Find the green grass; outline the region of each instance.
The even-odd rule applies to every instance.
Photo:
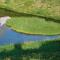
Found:
[[[13,11],[11,12],[12,11],[7,12],[7,10],[3,11],[0,9],[0,14],[4,13],[2,14],[5,15],[3,16],[8,15],[13,17],[15,17],[10,20],[9,21],[7,24],[9,26],[14,30],[18,32],[20,32],[32,34],[42,34],[49,35],[60,34],[60,1],[59,3],[60,0],[2,0],[4,1],[1,0],[0,3],[0,8],[4,8],[3,9],[5,8]],[[28,14],[34,15],[42,17],[46,17],[47,19],[41,18],[36,17],[32,16],[33,17],[28,17],[28,15],[24,16],[22,14]],[[52,19],[48,19],[48,18],[54,18]],[[17,14],[17,16],[13,16],[16,15]],[[23,16],[21,17],[20,18],[21,15]],[[18,13],[15,13],[16,12]]]
[[[0,45],[0,52],[4,50],[5,50],[9,51],[14,49],[14,48],[13,44],[8,44],[10,45]]]
[[[47,41],[40,41],[30,42],[26,42],[21,44],[17,44],[9,46],[9,48],[5,47],[7,46],[9,45],[3,46],[2,47],[4,47],[2,51],[1,50],[0,52],[0,60],[10,60],[8,59],[13,60],[60,60],[60,39],[55,39],[57,40],[53,40],[49,41],[51,40]],[[1,47],[1,46],[0,47],[0,51],[1,49]],[[23,48],[23,46],[24,46],[24,47]],[[38,47],[37,48],[37,46],[38,46]],[[13,48],[12,49],[12,47],[13,47]],[[10,49],[10,50],[9,51],[9,49]]]
[[[25,12],[23,13],[28,13],[37,15],[42,16],[52,17],[58,19],[56,18],[60,19],[60,0],[55,1],[57,0],[0,0],[1,4],[0,2],[0,7],[6,8],[12,10],[19,12],[23,12],[21,13]]]
[[[42,41],[31,41],[18,44],[12,44],[0,45],[0,52],[4,50],[8,50],[6,51],[12,50],[16,47],[14,46],[17,45],[17,47],[21,47],[23,50],[32,49],[37,49],[42,46],[48,44],[52,43],[53,47],[54,45],[54,43],[59,42],[60,44],[60,39],[56,39],[54,40]],[[59,44],[55,45],[56,46]]]
[[[0,15],[3,16],[8,15],[12,17],[12,19],[8,21],[7,20],[7,25],[11,27],[12,29],[16,31],[21,32],[32,34],[46,34],[44,35],[48,34],[46,35],[60,34],[60,20],[59,22],[60,18],[60,0],[41,0],[43,2],[39,2],[40,0],[0,0],[0,8],[5,8],[11,10],[12,10],[12,13],[10,10],[9,13],[6,9],[5,11],[0,9]],[[43,41],[30,42],[26,42],[21,44],[9,45],[0,46],[0,60],[60,60],[60,39],[57,39],[53,41],[47,41],[41,42]],[[27,16],[22,15],[21,17],[20,13],[24,13],[23,14],[25,13],[34,15],[38,16],[43,16],[49,18],[47,17],[53,18],[55,19],[48,19],[42,18],[40,17],[40,18],[32,16],[28,17],[28,15],[24,14]],[[14,12],[13,11],[19,12],[19,14],[18,14]]]
[[[27,50],[27,49],[37,49],[44,46],[43,45],[47,45],[47,43],[49,48],[51,48],[51,47],[49,47],[49,46],[52,46],[53,47],[53,46],[58,46],[60,42],[60,39],[50,40],[49,41],[43,41],[41,40],[41,41],[30,41],[30,42],[25,42],[23,44],[20,45],[22,46],[22,49]],[[50,43],[51,45],[49,45]],[[59,43],[56,42],[59,42]],[[57,44],[56,43],[57,43]],[[56,44],[56,45],[55,45]],[[55,48],[55,47],[54,48]]]
[[[34,17],[27,17],[21,16],[23,17],[12,17],[12,19],[7,21],[7,25],[9,26],[14,30],[18,32],[21,32],[31,34],[40,34],[49,35],[60,34],[60,24],[52,21],[45,21],[48,19]]]
[[[59,25],[60,21],[55,20],[55,22],[53,19],[46,17],[44,17],[40,16],[40,17],[30,14],[32,15],[30,15],[26,13],[27,14],[23,13],[18,13],[11,10],[6,9],[2,8],[0,8],[0,16],[11,16],[11,20],[8,20],[7,23],[8,27],[9,26],[14,30],[18,32],[21,32],[31,34],[42,34],[49,35],[60,34],[60,23]],[[6,11],[7,11],[7,12],[6,13]],[[50,20],[51,20],[51,21],[50,22]]]

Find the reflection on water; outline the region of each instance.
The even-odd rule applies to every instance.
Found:
[[[6,29],[6,28],[5,24],[3,27],[0,27],[0,37],[2,37]]]
[[[40,40],[44,41],[42,40],[48,40],[58,38],[60,37],[60,35],[50,36],[38,35],[30,35],[19,33],[18,33],[14,31],[9,28],[8,29],[5,25],[1,30],[0,28],[0,45],[5,44],[13,44],[11,43],[15,44],[16,43],[20,43],[28,41],[33,41]]]

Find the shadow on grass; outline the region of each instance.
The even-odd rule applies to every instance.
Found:
[[[60,41],[55,41],[53,42],[46,42],[45,44],[41,44],[43,45],[37,49],[31,49],[23,50],[20,44],[18,44],[14,45],[15,48],[14,49],[10,51],[4,50],[1,52],[0,53],[0,60],[32,60],[32,59],[36,60],[34,59],[38,60],[36,59],[41,60],[60,60]]]
[[[21,12],[23,13],[21,13],[11,10],[4,8],[0,8],[0,18],[1,16],[5,16],[18,17],[36,17],[45,19],[47,21],[52,21],[58,23],[60,23],[60,19],[50,18],[52,17],[40,16],[31,14],[25,13]]]

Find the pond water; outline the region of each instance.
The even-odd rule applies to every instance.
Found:
[[[21,43],[29,41],[38,41],[36,40],[40,41],[38,40],[42,41],[46,40],[55,39],[60,37],[60,35],[51,36],[39,35],[31,35],[20,33],[18,33],[5,26],[4,25],[1,29],[0,27],[0,45],[8,44],[12,44]]]

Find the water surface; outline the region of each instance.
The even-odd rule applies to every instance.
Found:
[[[52,39],[50,40],[55,39],[60,37],[60,35],[49,36],[45,35],[31,35],[20,33],[18,33],[9,28],[5,26],[3,26],[0,30],[0,45],[8,44],[12,44],[21,43],[29,41],[38,41],[36,40],[41,41],[48,40]]]

